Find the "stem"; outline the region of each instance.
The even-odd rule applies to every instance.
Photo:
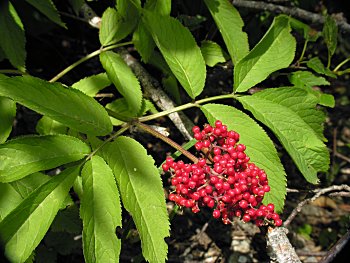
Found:
[[[298,64],[300,64],[300,62],[301,62],[303,58],[307,47],[308,41],[307,39],[304,44],[302,52],[300,57],[298,61]]]
[[[337,72],[343,65],[350,61],[350,57],[349,57],[337,65],[333,71],[333,72]]]
[[[70,65],[59,73],[48,82],[54,82],[56,81],[73,69],[82,63],[100,54],[105,51],[111,50],[116,48],[132,44],[132,42],[126,42],[122,43],[116,44],[101,48],[89,54]]]
[[[228,94],[226,95],[221,95],[203,99],[193,102],[189,103],[164,111],[154,114],[142,117],[141,116],[138,120],[139,122],[143,122],[155,119],[160,117],[165,116],[172,113],[184,110],[190,108],[195,107],[199,107],[201,103],[202,104],[208,102],[217,100],[222,99],[227,99],[231,98],[233,99],[237,96],[233,94]]]
[[[0,70],[0,74],[7,74],[22,75],[27,75],[27,73],[20,70],[10,69],[2,69],[4,70]]]
[[[330,68],[331,60],[331,55],[329,51],[328,53],[328,57],[327,68],[329,69]]]
[[[149,126],[143,123],[139,122],[134,122],[135,126],[136,126],[147,132],[160,139],[171,146],[172,147],[179,151],[192,161],[195,163],[199,162],[198,161],[198,158],[186,150],[178,144],[169,138],[165,136],[153,129]]]

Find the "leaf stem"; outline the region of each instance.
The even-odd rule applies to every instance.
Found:
[[[54,82],[56,81],[73,69],[82,63],[100,54],[105,51],[111,50],[116,48],[132,44],[134,42],[129,41],[129,42],[120,43],[111,45],[109,46],[103,47],[89,54],[70,65],[55,76],[50,80],[48,81],[50,82]]]
[[[155,119],[160,117],[165,116],[172,113],[184,110],[190,108],[195,107],[199,107],[200,105],[201,104],[212,101],[223,99],[233,99],[238,96],[237,95],[231,94],[227,94],[225,95],[221,95],[215,96],[208,98],[203,99],[193,102],[188,103],[177,107],[154,114],[138,118],[139,123],[140,122],[144,122]]]
[[[138,127],[154,136],[168,144],[172,147],[179,151],[192,161],[195,163],[199,162],[198,161],[198,158],[186,150],[178,144],[169,138],[160,133],[149,126],[143,123],[136,121],[133,124]]]
[[[333,71],[333,72],[337,72],[343,65],[350,61],[350,57],[349,57],[343,61],[336,66]]]
[[[299,65],[301,61],[302,61],[307,47],[308,41],[307,39],[304,44],[302,52],[298,61],[298,65]]]

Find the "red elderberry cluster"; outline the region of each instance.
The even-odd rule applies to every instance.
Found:
[[[200,212],[200,207],[208,207],[214,210],[212,214],[214,218],[221,218],[225,224],[231,223],[234,216],[241,218],[245,222],[253,221],[258,226],[270,224],[277,226],[282,226],[282,221],[278,214],[274,212],[274,204],[263,205],[262,200],[266,192],[270,191],[266,174],[262,169],[258,168],[255,164],[251,163],[249,158],[244,152],[246,148],[244,144],[238,144],[239,138],[239,134],[234,131],[228,131],[226,125],[223,125],[221,121],[215,121],[215,127],[205,125],[203,131],[197,126],[193,127],[194,137],[197,141],[195,145],[196,149],[204,154],[203,158],[198,159],[197,163],[191,164],[186,164],[182,161],[175,162],[171,157],[168,157],[162,167],[165,172],[170,172],[171,176],[171,183],[176,190],[169,194],[169,199],[180,206],[191,208],[194,213]]]

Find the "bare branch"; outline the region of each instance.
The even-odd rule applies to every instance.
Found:
[[[319,261],[319,263],[326,263],[335,262],[334,260],[337,255],[344,247],[349,241],[350,237],[350,230],[348,230],[348,231],[343,237],[339,239],[335,245],[327,252],[326,256]]]

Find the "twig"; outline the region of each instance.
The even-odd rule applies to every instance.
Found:
[[[345,191],[350,192],[350,186],[346,185],[334,185],[326,188],[313,190],[312,192],[316,193],[313,197],[306,199],[305,199],[296,206],[298,207],[295,207],[289,216],[285,221],[283,225],[286,227],[287,227],[296,216],[301,211],[302,207],[308,203],[312,202],[322,195],[326,194],[330,192],[337,191]]]
[[[271,259],[272,262],[285,263],[285,262],[292,263],[299,263],[301,262],[296,253],[289,240],[287,236],[288,230],[284,227],[279,227],[273,228],[269,227],[268,229],[267,238],[267,243],[268,247],[270,250],[269,255]]]
[[[350,230],[348,230],[348,231],[343,237],[339,239],[335,245],[327,252],[326,256],[319,261],[319,263],[328,263],[333,262],[333,261],[337,255],[344,247],[349,241],[350,237]]]
[[[350,163],[350,158],[337,152],[334,152],[334,155],[339,158],[342,159],[347,162]]]
[[[324,24],[325,20],[324,16],[314,13],[295,7],[287,7],[270,3],[267,3],[260,1],[238,0],[232,0],[232,4],[236,6],[262,10],[271,12],[276,13],[282,13],[308,21],[313,23]],[[340,29],[347,32],[350,32],[350,25],[343,19],[336,19],[336,22]]]

